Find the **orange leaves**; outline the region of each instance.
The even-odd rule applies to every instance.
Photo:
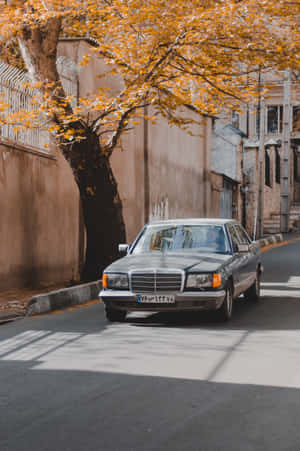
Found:
[[[86,195],[91,197],[95,195],[96,191],[96,186],[87,186],[85,192],[86,190]]]
[[[88,66],[88,65],[90,61],[91,55],[88,54],[84,54],[80,62],[78,64],[81,66]]]
[[[104,148],[111,149],[117,142],[121,134],[130,127],[138,125],[144,106],[151,105],[152,121],[159,113],[167,117],[171,124],[187,127],[191,120],[181,114],[183,107],[188,106],[196,112],[215,115],[225,107],[238,109],[241,102],[250,102],[256,94],[255,87],[257,71],[300,67],[300,42],[299,29],[300,1],[295,1],[292,9],[287,0],[245,0],[241,1],[189,0],[50,0],[25,0],[6,6],[0,1],[1,40],[18,36],[21,41],[24,28],[28,34],[40,28],[44,33],[50,30],[51,19],[59,18],[62,24],[61,31],[64,37],[87,37],[95,50],[76,63],[85,66],[98,67],[93,61],[98,58],[105,62],[105,71],[93,74],[97,88],[91,95],[87,93],[79,98],[66,95],[54,73],[49,75],[49,80],[55,80],[51,86],[47,81],[39,83],[38,89],[43,93],[37,100],[40,116],[28,112],[29,122],[36,124],[43,117],[45,127],[45,117],[52,122],[50,130],[68,143],[82,139],[86,130],[90,129],[97,132]],[[19,112],[19,117],[14,117],[15,122],[26,121],[26,114]],[[74,128],[74,123],[83,123],[83,128]],[[32,65],[39,58],[38,54],[31,61]]]

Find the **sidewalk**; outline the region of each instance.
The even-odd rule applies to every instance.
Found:
[[[28,288],[11,290],[0,293],[0,323],[25,316],[46,313],[50,311],[66,308],[68,306],[80,304],[96,299],[100,288],[100,281],[85,284],[71,285],[70,283],[60,284],[50,284],[40,289],[32,289]],[[271,235],[260,240],[262,249],[267,248],[280,242],[292,240],[300,236],[299,232],[297,233]]]
[[[70,287],[70,284],[55,284],[53,283],[39,289],[27,288],[10,290],[6,291],[0,292],[0,322],[6,320],[17,317],[23,317],[26,313],[27,307],[29,303],[33,297],[38,295],[47,293],[51,291],[59,290],[65,288]]]

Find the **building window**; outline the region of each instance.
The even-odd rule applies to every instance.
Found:
[[[239,129],[240,127],[240,114],[238,112],[234,111],[232,111],[232,124],[235,128]]]
[[[281,160],[278,148],[276,148],[275,153],[275,177],[276,183],[280,184],[281,172]]]
[[[277,134],[282,133],[283,115],[283,106],[281,105],[271,105],[267,106],[267,134]]]
[[[300,181],[300,150],[298,145],[298,149],[294,149],[293,153],[294,155],[294,181],[299,183]]]
[[[293,106],[293,132],[295,132],[300,131],[300,105],[296,105],[298,106]]]
[[[270,167],[270,158],[267,150],[265,150],[265,185],[271,187]]]

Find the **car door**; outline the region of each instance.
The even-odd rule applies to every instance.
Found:
[[[242,273],[242,290],[243,292],[247,289],[254,283],[256,275],[257,257],[252,247],[250,238],[244,228],[239,224],[235,224],[234,227],[240,243],[241,244],[249,246],[248,252],[243,252],[242,267],[241,269]]]
[[[238,296],[242,291],[244,282],[243,277],[243,273],[244,255],[238,251],[238,246],[240,242],[239,238],[233,224],[227,224],[227,230],[230,238],[233,255],[233,259],[230,265],[230,269],[232,273],[234,289],[234,297]]]

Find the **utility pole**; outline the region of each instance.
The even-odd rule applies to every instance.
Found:
[[[258,236],[260,239],[263,235],[263,230],[264,208],[264,193],[265,175],[264,171],[265,165],[264,163],[265,159],[265,108],[264,93],[259,93],[259,180],[258,203]],[[259,90],[261,90],[262,83],[261,76],[261,71],[259,71]]]
[[[144,134],[144,144],[143,142],[144,150],[144,223],[148,223],[150,215],[150,190],[149,167],[149,150],[148,146],[149,134],[149,121],[145,116],[149,115],[148,114],[148,108],[147,106],[144,107],[144,118],[143,122]]]
[[[280,231],[287,234],[289,227],[289,221],[290,199],[290,116],[291,76],[289,70],[285,70],[284,76],[283,99],[283,138],[282,149],[283,159],[281,167],[281,181],[280,204]]]

